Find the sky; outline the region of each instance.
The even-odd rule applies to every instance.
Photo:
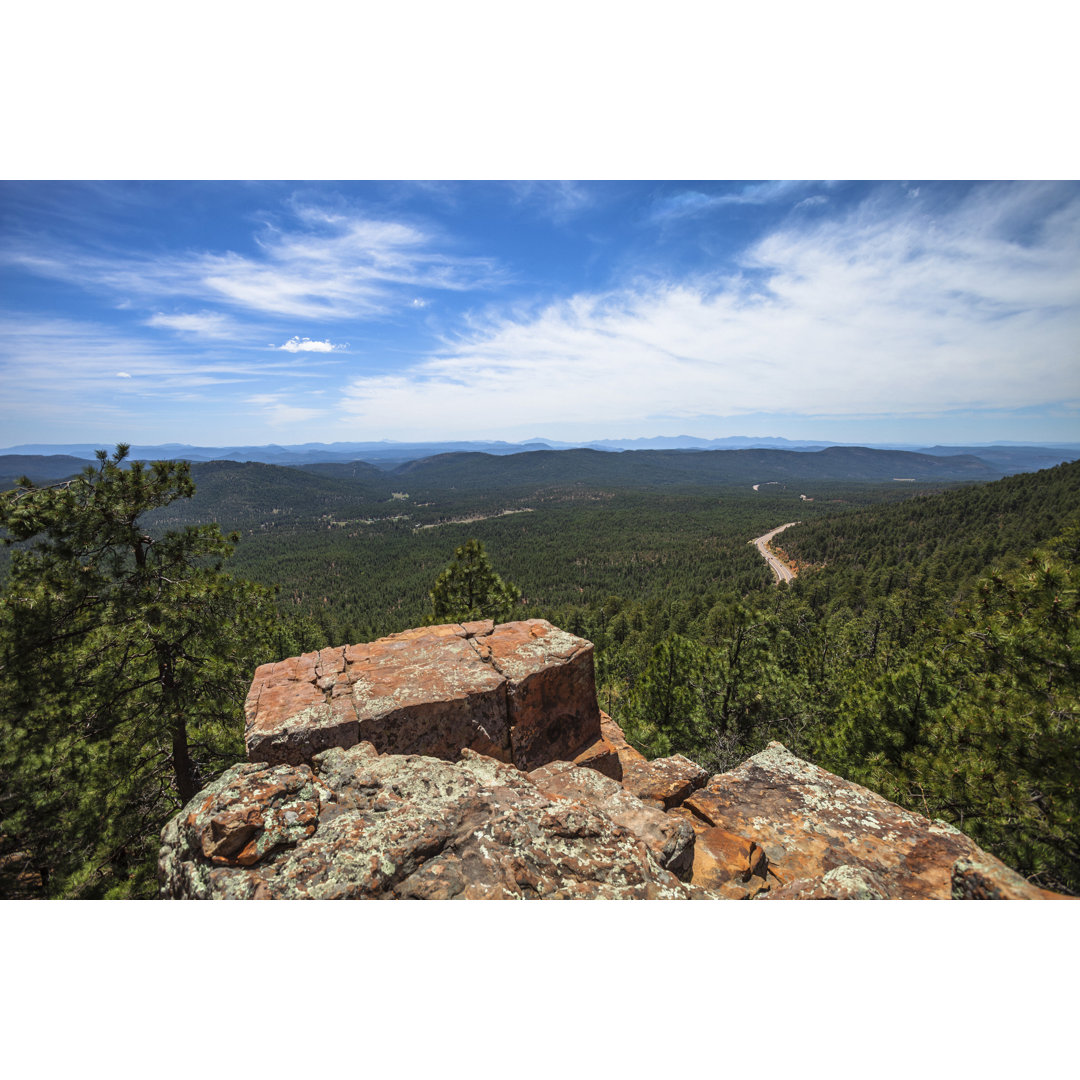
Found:
[[[34,443],[175,443],[222,446],[346,441],[549,438],[568,441],[686,434],[709,438],[738,435],[853,442],[949,443],[1080,440],[1080,184],[1073,182],[830,182],[762,181],[717,182],[143,182],[0,181],[0,446]]]

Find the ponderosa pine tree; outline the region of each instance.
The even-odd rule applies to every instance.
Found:
[[[521,591],[515,586],[503,581],[491,566],[482,543],[474,538],[455,550],[453,561],[439,574],[429,595],[432,602],[432,611],[428,621],[433,624],[489,619],[499,622],[509,620],[515,605],[521,600]]]
[[[105,452],[75,480],[39,489],[28,482],[0,495],[0,523],[6,544],[16,544],[0,605],[0,837],[8,880],[0,883],[5,895],[13,895],[13,876],[39,883],[44,896],[152,896],[159,831],[166,820],[216,774],[242,756],[241,703],[254,667],[267,658],[277,616],[269,590],[233,579],[220,570],[236,537],[225,537],[216,525],[193,526],[151,537],[139,520],[145,513],[195,492],[186,463],[123,464],[129,448],[121,444],[111,458]]]
[[[952,618],[934,627],[856,699],[845,701],[845,715],[821,741],[821,763],[916,811],[951,822],[1017,870],[1045,887],[1080,894],[1080,581],[1080,529],[1074,526],[1034,553],[1020,566],[986,575]]]

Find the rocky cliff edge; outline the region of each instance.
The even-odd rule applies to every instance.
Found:
[[[163,830],[159,867],[162,898],[1042,899],[1057,895],[1034,887],[953,827],[919,816],[794,756],[776,742],[729,773],[712,776],[681,755],[647,762],[596,704],[592,644],[539,619],[498,625],[486,622],[420,628],[361,645],[323,650],[257,669],[246,707],[247,762],[234,766],[196,796]]]

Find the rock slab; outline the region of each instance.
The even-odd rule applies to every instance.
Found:
[[[791,754],[776,741],[731,772],[714,776],[707,785],[686,799],[683,806],[709,825],[751,840],[764,850],[770,872],[780,883],[768,898],[800,898],[950,899],[955,897],[1040,898],[1045,895],[950,825],[908,811],[865,788],[845,780]]]
[[[367,740],[381,753],[422,754],[453,761],[467,748],[529,771],[551,761],[577,758],[610,775],[619,766],[616,752],[603,738],[596,698],[592,644],[538,619],[496,625],[489,621],[418,628],[363,644],[323,650],[258,668],[247,699],[245,739],[248,761],[299,765],[330,748],[347,748]]]
[[[163,898],[418,898],[1035,899],[1055,896],[1032,886],[949,824],[929,821],[791,754],[777,742],[730,772],[713,777],[681,755],[649,762],[627,742],[619,726],[597,708],[591,644],[540,619],[499,625],[487,621],[419,628],[360,645],[326,649],[258,669],[247,702],[247,762],[234,766],[196,796],[163,831],[159,868]]]

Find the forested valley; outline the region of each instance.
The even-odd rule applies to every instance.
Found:
[[[139,578],[143,606],[123,620],[122,647],[135,654],[142,614],[196,639],[213,617],[229,624],[216,646],[236,662],[209,694],[193,676],[190,782],[202,783],[242,754],[242,684],[258,662],[407,629],[433,617],[431,590],[457,549],[475,539],[514,594],[514,618],[541,617],[595,642],[599,701],[648,757],[681,752],[714,772],[730,768],[776,739],[799,755],[921,813],[950,822],[1042,887],[1080,894],[1080,700],[1077,569],[1080,546],[1080,462],[976,484],[956,473],[901,480],[776,474],[745,458],[745,475],[694,472],[687,456],[640,458],[632,480],[595,451],[520,454],[527,462],[492,465],[484,455],[447,455],[388,472],[362,462],[298,468],[219,461],[190,467],[195,491],[157,500],[132,526],[136,553],[143,536],[200,535],[179,554],[193,567],[225,567],[182,595],[191,617],[169,623],[160,607],[164,576]],[[77,643],[56,620],[89,613],[103,591],[84,588],[85,572],[68,574],[80,602],[46,617],[12,603],[12,585],[31,580],[17,553],[8,574],[0,687],[4,694],[2,895],[152,896],[156,832],[182,801],[169,769],[177,725],[149,726],[145,687],[129,691],[107,636],[95,638],[90,659],[80,650],[101,628],[89,614]],[[96,840],[93,800],[139,759],[137,811],[118,811],[104,846]],[[72,731],[65,707],[86,692],[93,675],[133,704],[119,738],[106,693]],[[793,583],[778,586],[751,540],[786,522],[797,522],[772,543],[799,572]],[[63,558],[96,566],[97,546],[65,536],[49,553],[49,578],[60,589]],[[49,699],[44,731],[64,733],[65,756],[27,731],[34,693]],[[20,519],[13,499],[3,525],[24,551],[39,522]],[[155,675],[183,667],[161,636],[153,656]],[[63,639],[72,653],[67,667],[31,650]],[[118,554],[100,580],[127,581],[133,572]],[[71,805],[71,792],[74,779],[93,786]],[[48,832],[37,818],[47,813],[62,824]]]

